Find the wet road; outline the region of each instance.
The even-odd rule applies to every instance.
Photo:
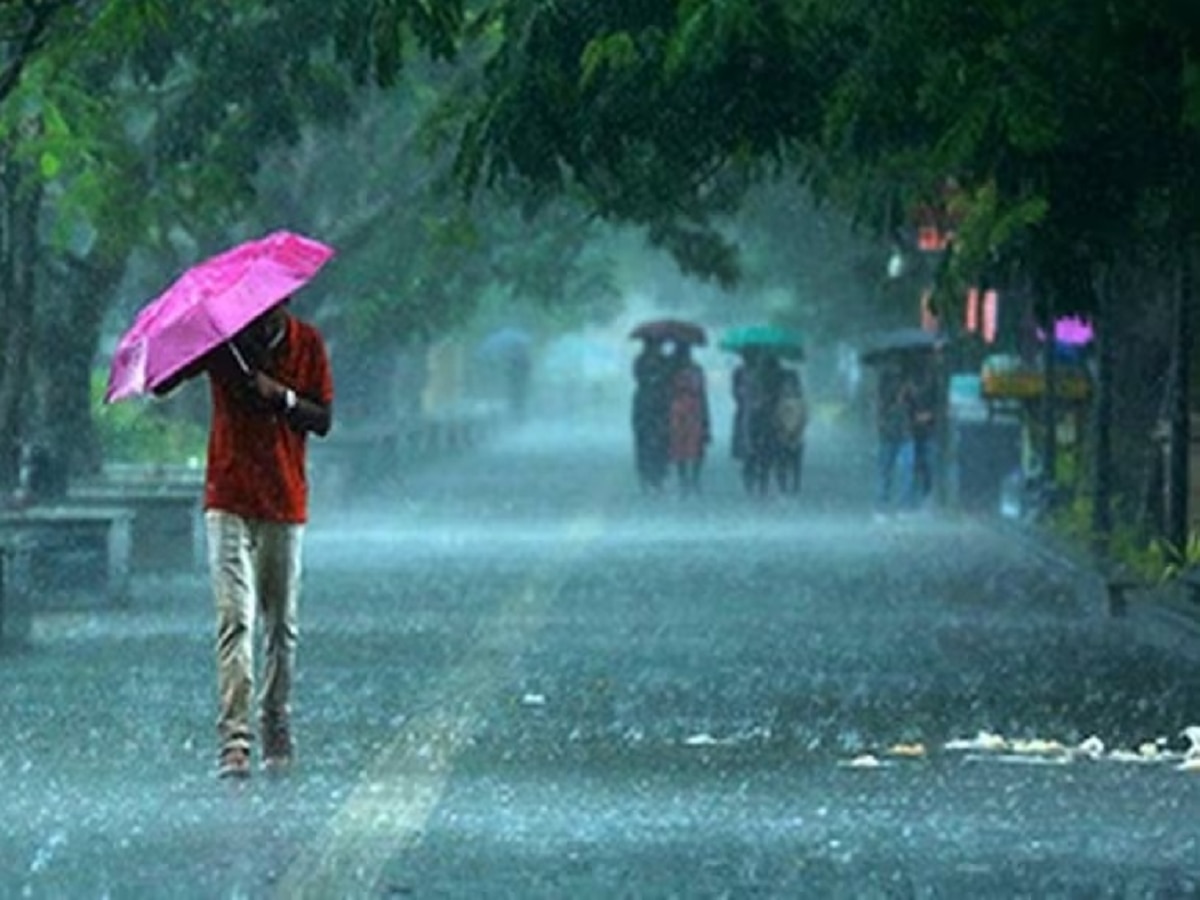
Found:
[[[703,499],[638,495],[622,431],[577,422],[510,434],[479,454],[410,474],[400,494],[316,510],[309,534],[296,715],[300,762],[289,775],[228,785],[214,779],[212,625],[204,581],[143,582],[132,610],[39,620],[35,650],[0,658],[0,897],[1180,897],[1200,894],[1200,773],[1178,771],[1179,729],[1200,721],[1190,644],[1167,651],[1133,621],[1111,621],[1069,572],[1032,555],[1024,541],[970,518],[925,517],[876,525],[868,516],[865,448],[819,425],[813,437],[804,496],[760,502],[742,496],[722,446],[714,454]],[[1005,750],[977,738],[981,732],[1004,736]]]

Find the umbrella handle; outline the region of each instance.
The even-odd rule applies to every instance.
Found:
[[[245,375],[249,376],[253,373],[241,352],[233,341],[226,342],[239,366]]]

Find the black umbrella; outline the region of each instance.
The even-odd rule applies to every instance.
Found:
[[[690,321],[675,319],[661,319],[641,323],[630,332],[630,338],[664,341],[663,340],[704,346],[707,341],[706,333],[703,327]]]
[[[911,355],[931,353],[943,346],[945,342],[943,336],[915,327],[896,329],[882,333],[871,340],[861,354],[861,361],[866,364],[874,365]]]

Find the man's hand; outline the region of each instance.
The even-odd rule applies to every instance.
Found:
[[[283,405],[287,387],[274,378],[260,370],[256,370],[253,375],[253,386],[258,395],[272,407],[279,407]]]
[[[332,422],[332,412],[329,407],[297,395],[293,389],[261,371],[255,370],[251,382],[252,388],[270,410],[282,413],[288,426],[299,432],[312,432],[322,437],[328,433]]]

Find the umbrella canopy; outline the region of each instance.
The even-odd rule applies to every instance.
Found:
[[[279,231],[257,240],[249,241],[199,263],[185,271],[167,290],[140,311],[129,329],[121,337],[114,352],[105,401],[110,403],[153,390],[173,375],[243,329],[248,324],[311,280],[335,251],[325,244],[291,232]]]
[[[1072,316],[1056,319],[1054,331],[1056,343],[1069,346],[1083,346],[1091,343],[1094,337],[1094,328],[1089,322],[1079,316]],[[1038,339],[1044,341],[1046,336],[1044,330],[1038,329]]]
[[[627,364],[622,355],[609,339],[576,332],[559,335],[547,343],[542,359],[542,367],[552,380],[561,380],[573,382],[598,382],[623,379],[627,370]]]
[[[773,325],[753,325],[735,328],[726,332],[719,343],[722,349],[740,353],[756,350],[774,355],[783,359],[800,360],[804,358],[803,342],[801,336],[793,330]]]
[[[477,344],[477,354],[481,359],[489,361],[507,362],[527,356],[533,344],[533,336],[523,329],[515,326],[505,326],[490,332]]]
[[[890,330],[875,337],[861,354],[861,361],[868,364],[878,364],[891,359],[907,355],[933,352],[944,344],[944,339],[939,335],[914,327]]]
[[[636,339],[663,340],[704,346],[707,342],[707,336],[704,328],[696,323],[677,319],[660,319],[641,323],[630,332],[630,339]]]

